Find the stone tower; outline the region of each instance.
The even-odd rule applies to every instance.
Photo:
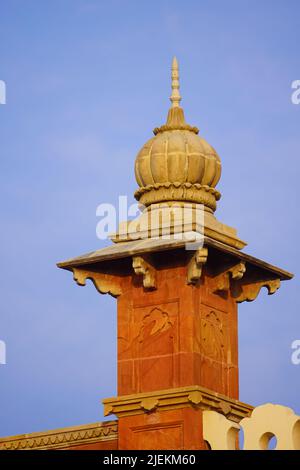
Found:
[[[118,388],[116,397],[103,399],[105,415],[113,414],[118,417],[118,449],[206,449],[207,445],[203,438],[203,411],[214,410],[237,422],[251,413],[252,407],[239,401],[238,378],[238,303],[255,300],[263,286],[271,295],[280,287],[280,281],[292,278],[291,274],[241,251],[247,243],[238,238],[236,230],[218,221],[214,214],[217,202],[221,196],[216,187],[221,176],[221,163],[217,152],[200,136],[197,128],[187,124],[180,103],[178,62],[175,57],[172,64],[172,96],[166,124],[154,129],[154,135],[142,148],[136,157],[135,172],[138,187],[134,195],[141,205],[141,214],[136,220],[120,224],[118,231],[112,237],[113,245],[60,263],[59,267],[73,272],[74,280],[82,287],[89,278],[101,294],[109,294],[117,299],[118,345]]]

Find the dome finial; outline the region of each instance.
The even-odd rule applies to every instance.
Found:
[[[177,59],[174,55],[172,63],[172,80],[171,84],[172,88],[172,93],[170,99],[172,104],[168,111],[167,122],[163,125],[154,129],[153,131],[155,135],[161,132],[169,130],[187,130],[192,132],[198,134],[199,130],[195,127],[191,126],[185,122],[184,111],[180,105],[181,97],[179,91],[179,68]]]
[[[172,71],[171,75],[172,79],[172,93],[170,99],[172,103],[172,108],[176,108],[180,106],[181,97],[179,91],[179,68],[177,58],[174,56],[172,63]]]

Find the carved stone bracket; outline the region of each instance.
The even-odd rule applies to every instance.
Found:
[[[143,257],[139,256],[134,256],[132,260],[132,264],[135,274],[139,276],[142,276],[143,280],[143,285],[145,289],[156,289],[156,272],[154,267],[147,261]]]
[[[196,391],[192,391],[188,396],[188,401],[194,405],[199,405],[203,400],[203,396],[199,390],[194,390]]]
[[[246,267],[244,262],[241,262],[227,269],[223,272],[218,275],[214,278],[215,286],[213,292],[217,293],[218,292],[224,292],[229,291],[231,282],[231,278],[233,280],[239,280],[243,278],[244,274],[246,271]]]
[[[220,401],[220,405],[219,406],[221,413],[225,415],[226,416],[230,414],[232,410],[232,408],[230,404],[228,402]]]
[[[188,265],[187,272],[187,280],[188,284],[196,284],[199,279],[201,278],[203,265],[206,263],[208,255],[208,249],[206,248],[201,248],[197,250],[196,249],[196,253],[193,256]]]
[[[255,282],[255,281],[243,284],[239,281],[235,281],[232,286],[232,292],[234,299],[235,297],[236,302],[240,303],[244,301],[248,301],[248,302],[252,301],[256,299],[262,287],[266,287],[269,295],[273,294],[279,289],[280,285],[280,279],[275,279],[271,280],[267,280],[259,281]]]
[[[256,299],[262,287],[266,287],[269,295],[274,294],[280,286],[280,279],[270,276],[268,279],[268,273],[259,271],[252,268],[247,268],[247,272],[245,262],[241,261],[233,266],[225,267],[224,271],[216,275],[213,279],[213,285],[212,289],[214,293],[221,293],[230,291],[233,298],[239,303],[246,301],[252,301]]]
[[[80,269],[76,268],[73,268],[73,277],[77,284],[81,286],[86,286],[86,280],[89,279],[92,281],[99,293],[104,294],[109,294],[114,297],[119,296],[122,292],[120,284],[117,277],[109,274],[90,271]]]
[[[156,399],[151,397],[147,397],[149,398],[146,398],[141,401],[141,405],[140,405],[143,410],[147,412],[154,411],[157,407],[159,403],[160,402]]]

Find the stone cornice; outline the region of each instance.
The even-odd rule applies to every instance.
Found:
[[[191,386],[171,389],[145,393],[109,398],[103,400],[105,416],[113,414],[119,417],[127,416],[157,411],[161,411],[189,407],[198,408],[204,410],[213,410],[225,415],[229,419],[238,423],[243,418],[251,415],[253,408],[252,406],[230,398],[212,391],[200,386],[195,385]]]
[[[108,421],[106,422],[102,422],[84,425],[58,429],[50,431],[33,433],[0,438],[0,450],[40,450],[66,448],[84,444],[90,444],[94,442],[115,440],[118,436],[118,425],[117,421]]]
[[[82,269],[84,265],[89,265],[101,263],[108,261],[119,260],[129,257],[136,256],[169,250],[180,249],[185,249],[186,243],[186,239],[173,239],[169,240],[159,239],[152,239],[147,239],[118,243],[110,246],[57,264],[59,268],[71,270],[75,267]],[[252,256],[211,238],[204,236],[204,245],[212,248],[220,253],[231,257],[236,260],[236,263],[245,262],[258,268],[272,273],[274,277],[283,280],[287,280],[293,278],[293,274]]]

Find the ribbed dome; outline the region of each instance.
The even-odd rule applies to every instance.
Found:
[[[168,115],[167,123],[161,127],[154,129],[155,136],[146,142],[138,154],[135,163],[135,172],[136,180],[140,188],[136,191],[135,196],[141,203],[147,206],[151,204],[166,201],[184,201],[200,203],[214,211],[216,207],[216,202],[220,197],[220,193],[214,189],[221,177],[221,164],[220,159],[215,149],[202,138],[198,136],[198,129],[190,126],[185,122],[183,110],[179,106],[180,96],[178,91],[179,87],[178,80],[175,84],[173,79],[173,93],[171,99],[173,104]],[[176,78],[178,79],[178,65],[176,61],[172,68],[172,79],[174,70],[177,74]],[[174,94],[174,88],[178,90]]]
[[[157,183],[174,182],[208,185],[214,188],[220,179],[221,171],[221,165],[219,156],[213,148],[202,138],[189,131],[174,130],[161,133],[152,138],[143,146],[138,155],[135,164],[135,168],[136,180],[140,187],[150,185]]]

